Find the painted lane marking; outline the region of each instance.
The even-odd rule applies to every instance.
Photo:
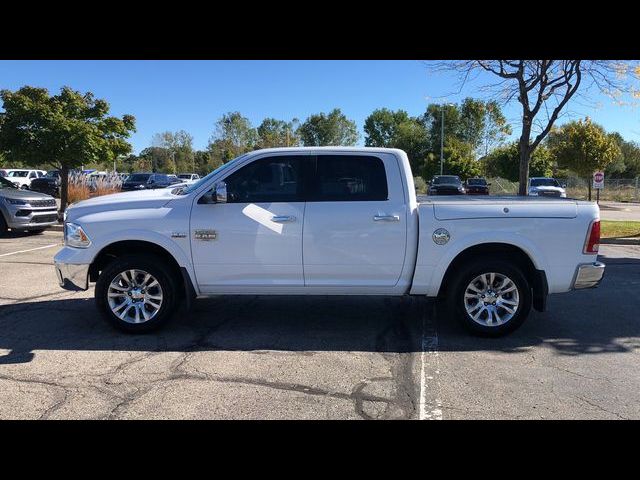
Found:
[[[18,251],[2,254],[0,254],[0,257],[3,257],[17,254],[30,252],[33,251],[45,249],[61,245],[60,243],[56,243],[45,246],[39,247],[38,247],[30,249]]]
[[[431,328],[427,332],[427,309],[425,309],[422,318],[422,331],[420,387],[419,410],[419,420],[442,420],[442,415],[441,402],[437,397],[431,402],[426,399],[429,394],[428,386],[433,391],[437,385],[437,380],[435,377],[440,373],[438,367],[438,340],[436,328]],[[429,366],[431,371],[427,374],[427,365],[429,360],[434,364]],[[432,311],[435,315],[435,306]]]

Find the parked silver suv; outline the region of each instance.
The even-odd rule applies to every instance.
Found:
[[[13,230],[20,230],[41,231],[56,223],[58,219],[56,200],[49,195],[16,188],[14,184],[3,177],[0,177],[0,235],[4,234],[9,228]]]

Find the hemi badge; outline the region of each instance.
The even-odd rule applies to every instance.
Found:
[[[171,235],[172,238],[184,238],[187,236],[186,233],[182,232],[172,232]]]

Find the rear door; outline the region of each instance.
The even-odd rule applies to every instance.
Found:
[[[316,156],[315,174],[311,176],[310,191],[305,212],[303,245],[305,286],[310,287],[343,287],[346,294],[349,288],[375,287],[390,288],[398,283],[404,264],[407,235],[407,209],[398,161],[393,154],[354,154],[320,154]]]

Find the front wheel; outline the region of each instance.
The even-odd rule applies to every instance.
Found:
[[[115,327],[125,332],[136,333],[150,332],[157,329],[170,319],[175,310],[176,302],[176,284],[171,272],[156,257],[141,255],[132,255],[118,258],[108,265],[100,275],[96,284],[95,293],[96,302],[106,319]]]
[[[531,286],[519,266],[497,259],[487,258],[472,262],[462,267],[456,279],[449,290],[447,297],[449,309],[465,328],[473,333],[485,336],[500,336],[511,332],[518,328],[526,319],[530,313],[532,302]]]

